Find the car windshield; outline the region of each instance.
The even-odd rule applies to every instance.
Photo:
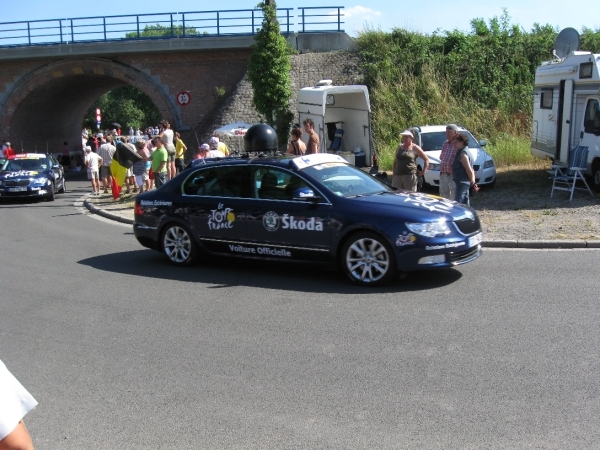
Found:
[[[380,182],[372,176],[361,170],[343,163],[329,162],[308,167],[302,170],[302,172],[319,181],[329,188],[335,195],[346,197],[377,194],[383,192],[391,191],[391,188]]]
[[[422,143],[421,148],[425,151],[441,150],[443,145],[446,140],[446,135],[445,131],[440,131],[438,132],[422,132],[421,137]],[[459,131],[462,133],[466,133],[469,139],[468,147],[473,148],[480,147],[479,143],[475,139],[469,132],[465,131]]]
[[[30,158],[26,159],[24,158],[22,159],[14,159],[6,160],[2,169],[8,171],[18,171],[25,170],[27,171],[44,170],[48,167],[46,158]]]

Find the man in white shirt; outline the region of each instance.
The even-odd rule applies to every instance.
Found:
[[[93,153],[90,146],[85,146],[85,164],[87,168],[88,179],[91,180],[93,192],[92,195],[100,195],[99,168],[102,164],[103,160],[101,156],[96,153]]]
[[[110,170],[110,166],[115,152],[116,152],[116,147],[112,144],[112,140],[111,136],[106,136],[108,137],[102,139],[102,144],[99,148],[97,152],[101,157],[103,161],[100,166],[100,177],[102,180],[104,189],[104,193],[108,193],[108,187],[112,187],[112,175]],[[102,138],[102,134],[98,136]]]

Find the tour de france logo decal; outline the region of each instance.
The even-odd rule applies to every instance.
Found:
[[[225,208],[223,204],[219,202],[217,210],[211,210],[211,214],[209,216],[208,223],[209,229],[214,230],[229,228],[229,229],[233,228],[233,223],[236,217],[232,209],[230,208]]]
[[[276,231],[279,227],[280,222],[278,214],[274,212],[270,211],[264,215],[263,220],[263,224],[266,230],[272,232]]]

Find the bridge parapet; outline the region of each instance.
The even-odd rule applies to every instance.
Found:
[[[191,12],[105,16],[64,19],[57,19],[0,23],[0,47],[49,45],[123,41],[187,39],[228,36],[253,36],[262,23],[263,15],[261,9],[246,9],[242,10],[202,11]],[[342,32],[343,6],[322,7],[298,7],[296,12],[293,8],[277,8],[277,15],[283,35],[288,35],[292,33],[313,33]],[[295,16],[299,19],[297,25],[293,21]]]

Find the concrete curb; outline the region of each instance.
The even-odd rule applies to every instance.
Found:
[[[485,248],[506,248],[529,249],[570,249],[593,248],[600,248],[600,240],[592,240],[588,241],[584,240],[488,240],[484,240],[481,245]],[[84,206],[91,212],[112,220],[127,224],[133,225],[134,221],[116,214],[111,213],[108,211],[97,207],[85,197]]]
[[[99,215],[106,218],[123,223],[133,225],[134,221],[130,219],[111,213],[96,206],[86,198],[84,202],[85,207],[91,212]]]

